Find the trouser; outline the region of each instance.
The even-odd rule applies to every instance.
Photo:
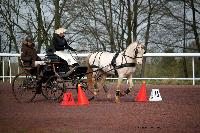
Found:
[[[71,54],[67,54],[66,52],[62,51],[57,51],[53,53],[55,54],[66,61],[67,61],[68,65],[72,65],[78,62],[73,58]]]

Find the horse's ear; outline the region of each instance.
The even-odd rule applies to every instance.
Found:
[[[143,43],[141,43],[141,48],[145,50],[144,55],[146,53],[145,44]]]
[[[143,50],[144,48],[145,50],[145,43],[140,43],[140,44]]]
[[[146,44],[142,43],[142,48],[145,49],[145,45]]]

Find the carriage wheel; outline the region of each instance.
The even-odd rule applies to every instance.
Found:
[[[42,93],[44,97],[48,100],[59,101],[62,95],[63,95],[64,89],[63,90],[64,86],[64,82],[63,79],[57,76],[51,76],[47,81],[45,87],[44,89],[43,87]]]
[[[89,88],[88,90],[87,82],[83,80],[79,82],[81,83],[80,84],[82,88],[82,89],[85,93],[89,101],[93,100],[95,95],[94,96],[93,90],[92,92]],[[78,83],[77,85],[77,94],[78,92]]]
[[[30,102],[35,98],[36,94],[36,77],[31,75],[31,74],[24,72],[23,72],[19,74],[14,77],[12,84],[12,91],[14,96],[17,101],[21,103],[24,102]]]

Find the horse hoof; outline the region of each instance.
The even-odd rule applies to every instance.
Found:
[[[115,103],[119,104],[120,103],[120,99],[119,96],[115,96]]]
[[[109,94],[111,93],[107,94],[107,98],[110,99],[111,99],[111,94]]]

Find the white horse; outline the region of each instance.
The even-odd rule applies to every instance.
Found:
[[[120,103],[120,99],[119,99],[122,94],[120,91],[120,86],[123,79],[124,78],[128,78],[129,88],[123,93],[127,94],[130,92],[133,85],[132,80],[132,74],[135,72],[136,68],[136,64],[142,64],[143,56],[144,52],[145,52],[144,48],[144,44],[143,44],[136,42],[132,42],[124,51],[115,53],[103,52],[98,52],[91,54],[87,57],[87,61],[88,71],[87,78],[88,86],[93,88],[94,90],[94,94],[97,95],[97,90],[98,90],[95,86],[97,81],[100,81],[100,86],[101,84],[104,88],[105,82],[104,83],[105,79],[106,79],[107,75],[117,75],[118,77],[118,83],[116,88],[115,101],[116,103]]]

